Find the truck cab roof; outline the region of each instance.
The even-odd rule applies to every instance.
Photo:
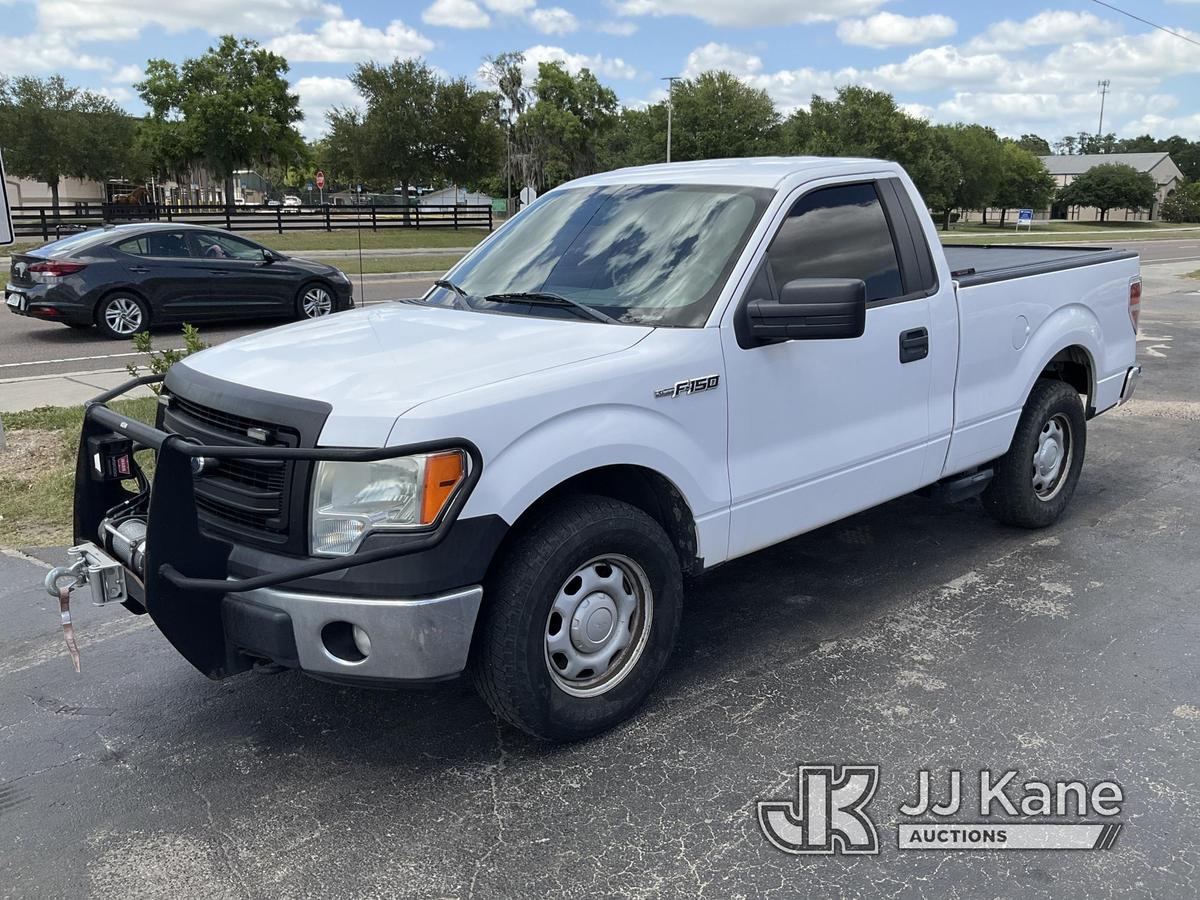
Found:
[[[776,189],[822,177],[881,171],[903,173],[898,163],[870,158],[797,156],[793,157],[758,157],[667,163],[624,168],[571,181],[568,186],[645,183],[660,184],[714,184],[772,188]]]

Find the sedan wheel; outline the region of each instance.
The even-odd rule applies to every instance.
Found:
[[[147,329],[149,317],[145,306],[138,298],[127,295],[113,295],[102,301],[97,312],[97,324],[102,332],[113,339],[126,339]]]
[[[314,285],[306,289],[302,295],[300,304],[302,317],[310,319],[329,315],[333,310],[333,299],[329,290],[321,286]]]

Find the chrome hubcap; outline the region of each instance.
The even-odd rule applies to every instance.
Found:
[[[129,298],[117,297],[108,301],[104,310],[104,317],[106,325],[115,333],[123,335],[131,335],[137,332],[142,326],[142,311],[137,302]]]
[[[321,317],[329,314],[332,310],[332,296],[323,288],[315,287],[308,290],[304,295],[302,303],[305,316],[309,318]]]
[[[652,621],[653,600],[648,578],[641,566],[625,556],[609,555],[591,559],[568,577],[556,596],[547,619],[544,639],[546,665],[555,683],[568,694],[586,697],[602,694],[616,685],[635,667],[646,645]]]
[[[1052,499],[1060,490],[1066,479],[1066,474],[1070,467],[1073,452],[1070,420],[1060,414],[1053,417],[1043,425],[1032,460],[1032,485],[1037,496],[1044,501]]]

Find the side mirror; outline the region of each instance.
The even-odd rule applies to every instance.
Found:
[[[747,308],[751,335],[757,342],[768,343],[791,340],[836,339],[858,338],[864,333],[866,313],[866,285],[861,279],[805,278],[791,281],[784,285],[778,301],[760,299],[751,301]]]
[[[279,260],[279,257],[271,250],[265,247],[262,252],[264,264],[271,264]]]

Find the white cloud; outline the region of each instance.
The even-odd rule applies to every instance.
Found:
[[[0,36],[0,65],[6,75],[55,73],[67,70],[108,71],[115,65],[111,59],[79,52],[69,35],[51,31],[46,31],[13,38]]]
[[[1091,35],[1107,36],[1115,34],[1119,29],[1115,24],[1088,13],[1064,11],[1045,11],[1021,22],[1005,20],[991,24],[985,32],[969,41],[968,47],[975,52],[1020,50],[1026,47],[1054,44],[1062,44],[1083,39]]]
[[[324,134],[327,130],[326,112],[335,107],[362,107],[365,102],[351,82],[345,78],[311,76],[299,79],[291,85],[292,89],[300,98],[300,107],[305,117],[299,128],[306,138],[314,139]]]
[[[1076,42],[1063,46],[1049,55],[1045,62],[1050,68],[1088,78],[1098,77],[1111,78],[1130,77],[1156,80],[1175,75],[1195,75],[1200,68],[1200,47],[1159,31],[1152,31],[1134,35],[1123,35],[1099,42]],[[1200,41],[1200,32],[1182,31],[1190,37]]]
[[[535,29],[545,34],[565,34],[576,31],[579,25],[575,16],[565,9],[560,7],[542,8],[532,10],[529,14],[529,20]]]
[[[931,15],[916,17],[908,17],[887,12],[882,12],[865,19],[847,19],[839,23],[836,34],[844,43],[880,49],[894,46],[930,43],[952,36],[957,30],[957,23],[946,15]]]
[[[600,55],[575,54],[556,46],[537,45],[524,50],[525,61],[523,71],[526,83],[532,84],[537,78],[538,64],[542,62],[559,62],[570,74],[577,74],[582,68],[587,68],[597,75],[611,79],[632,80],[639,76],[638,70],[619,57],[607,57]]]
[[[628,37],[636,33],[638,29],[637,25],[633,22],[620,20],[598,22],[595,27],[597,31],[615,36]]]
[[[870,71],[869,77],[874,84],[892,90],[924,91],[957,84],[991,83],[1014,68],[1012,62],[997,54],[974,54],[966,53],[950,45],[921,50],[899,63],[881,65]]]
[[[491,23],[491,17],[472,0],[435,0],[435,2],[422,13],[423,21],[431,25],[463,29],[488,27]]]
[[[411,58],[428,52],[434,48],[433,42],[399,20],[393,20],[384,30],[364,25],[360,19],[329,18],[314,32],[283,35],[269,42],[268,48],[294,62],[334,62],[353,63],[375,60],[389,62],[396,58]]]
[[[685,77],[692,78],[705,71],[716,70],[723,70],[739,76],[747,76],[760,72],[763,64],[761,58],[756,55],[742,51],[725,44],[711,42],[692,51],[688,56],[681,74]]]
[[[122,0],[116,5],[110,0],[38,0],[38,19],[41,30],[58,30],[71,35],[74,41],[99,40],[134,40],[147,26],[158,26],[173,34],[194,28],[213,34],[264,35],[280,34],[295,28],[300,21],[328,14],[331,8],[322,0],[209,0],[203,3],[186,3],[175,0]]]
[[[772,26],[829,21],[871,13],[884,4],[887,0],[619,0],[617,7],[619,14],[657,16],[680,15],[692,16],[714,25],[750,27],[755,26]]]
[[[535,0],[482,0],[483,4],[488,8],[495,12],[506,15],[517,15],[521,14],[535,6]]]
[[[144,73],[141,67],[137,65],[131,64],[122,66],[109,76],[109,81],[131,84],[140,81],[144,77]]]

